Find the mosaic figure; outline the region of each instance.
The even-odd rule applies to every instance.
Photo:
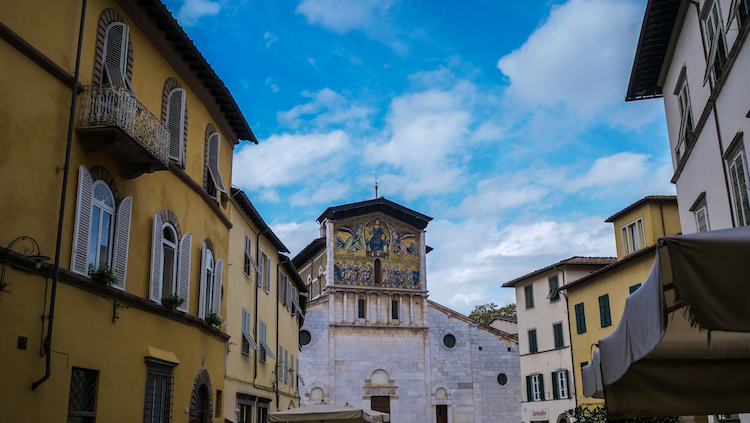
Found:
[[[395,227],[389,225],[389,229],[391,230],[392,237],[391,235],[390,251],[400,258],[403,254],[404,255],[415,258],[417,256],[416,252],[411,250],[410,248],[405,245],[403,241],[406,240],[416,238],[412,233],[407,233],[402,236],[399,229]],[[411,247],[415,250],[417,249],[412,241]]]
[[[375,219],[372,231],[372,236],[369,238],[368,243],[369,250],[373,256],[383,256],[385,252],[385,249],[388,243],[388,238],[386,234],[383,230],[380,219]]]
[[[340,236],[336,236],[336,251],[349,251],[353,253],[359,252],[365,248],[364,244],[363,229],[364,223],[358,223],[353,230],[345,226],[340,227],[339,230],[350,234],[345,242]]]

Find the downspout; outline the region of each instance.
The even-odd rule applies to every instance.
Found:
[[[32,390],[34,390],[51,376],[51,346],[57,285],[59,278],[59,265],[67,188],[67,182],[69,174],[69,170],[75,112],[77,98],[83,35],[87,0],[83,0],[79,31],[79,35],[70,110],[65,161],[61,197],[57,234],[55,256],[51,294],[50,299],[50,309],[48,319],[47,336],[44,342],[44,349],[46,356],[46,373],[42,378],[32,384]]]
[[[278,297],[281,293],[277,292],[276,305],[276,347],[278,351],[279,339],[279,309],[280,311]],[[279,384],[281,379],[280,374],[280,370],[281,369],[277,368],[276,375],[277,379],[276,384],[276,388],[277,410],[279,407]],[[279,283],[278,279],[279,275],[279,267],[283,264],[290,261],[288,257],[284,257],[284,260],[277,264],[277,291],[279,287]],[[281,362],[283,358],[279,357],[277,363]]]
[[[576,390],[576,395],[574,396],[569,392],[569,399],[575,399],[575,405],[578,406],[577,393],[577,388],[575,382],[575,368],[573,359],[572,336],[572,330],[570,320],[570,311],[567,293],[567,288],[562,295],[564,296],[566,304],[565,311],[566,309],[566,319],[567,323],[570,342],[569,346],[571,351],[570,357],[571,357],[570,367],[570,372],[573,377],[573,382],[572,384],[568,381],[567,380],[569,388],[572,385]],[[562,277],[563,281],[562,286],[566,286],[566,272],[562,269],[558,269],[556,265],[553,268],[562,272]]]
[[[254,314],[255,318],[254,325],[254,333],[257,339],[260,341],[257,330],[258,324],[258,283],[259,273],[256,272],[255,294],[254,309]],[[256,258],[255,262],[258,263],[259,257],[259,237],[271,230],[267,227],[266,229],[256,235]],[[258,351],[255,351],[254,369],[254,373],[253,382],[257,379]],[[265,269],[261,269],[262,271]]]
[[[665,200],[662,200],[660,206],[660,210],[662,227],[663,231],[662,236],[667,236],[665,228],[665,222],[664,217],[663,206],[665,202]]]

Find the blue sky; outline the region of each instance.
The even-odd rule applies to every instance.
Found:
[[[662,101],[623,102],[646,0],[613,0],[524,1],[468,0],[462,2],[430,0],[246,0],[167,0],[167,6],[232,93],[259,140],[258,146],[244,142],[235,150],[233,184],[242,188],[293,254],[319,235],[316,219],[327,207],[374,198],[374,175],[379,175],[379,195],[435,218],[427,228],[427,243],[436,249],[428,255],[428,288],[432,299],[466,314],[479,303],[515,303],[514,291],[499,287],[506,281],[573,255],[614,256],[614,229],[604,219],[646,195],[675,193]]]

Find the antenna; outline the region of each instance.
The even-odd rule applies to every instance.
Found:
[[[375,199],[379,198],[378,197],[378,176],[376,175],[374,176],[375,182]]]

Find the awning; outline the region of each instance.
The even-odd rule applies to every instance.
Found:
[[[301,422],[308,422],[312,423],[319,422],[354,423],[390,422],[389,414],[371,410],[357,408],[349,405],[341,406],[330,404],[318,404],[316,405],[310,405],[272,413],[269,414],[268,422],[288,422],[292,423]]]
[[[651,273],[641,287],[628,297],[621,321],[613,333],[599,341],[600,368],[593,363],[583,369],[584,394],[588,396],[603,391],[610,418],[721,414],[750,412],[750,226],[702,233],[661,238]],[[597,376],[602,380],[598,390],[596,384]]]

